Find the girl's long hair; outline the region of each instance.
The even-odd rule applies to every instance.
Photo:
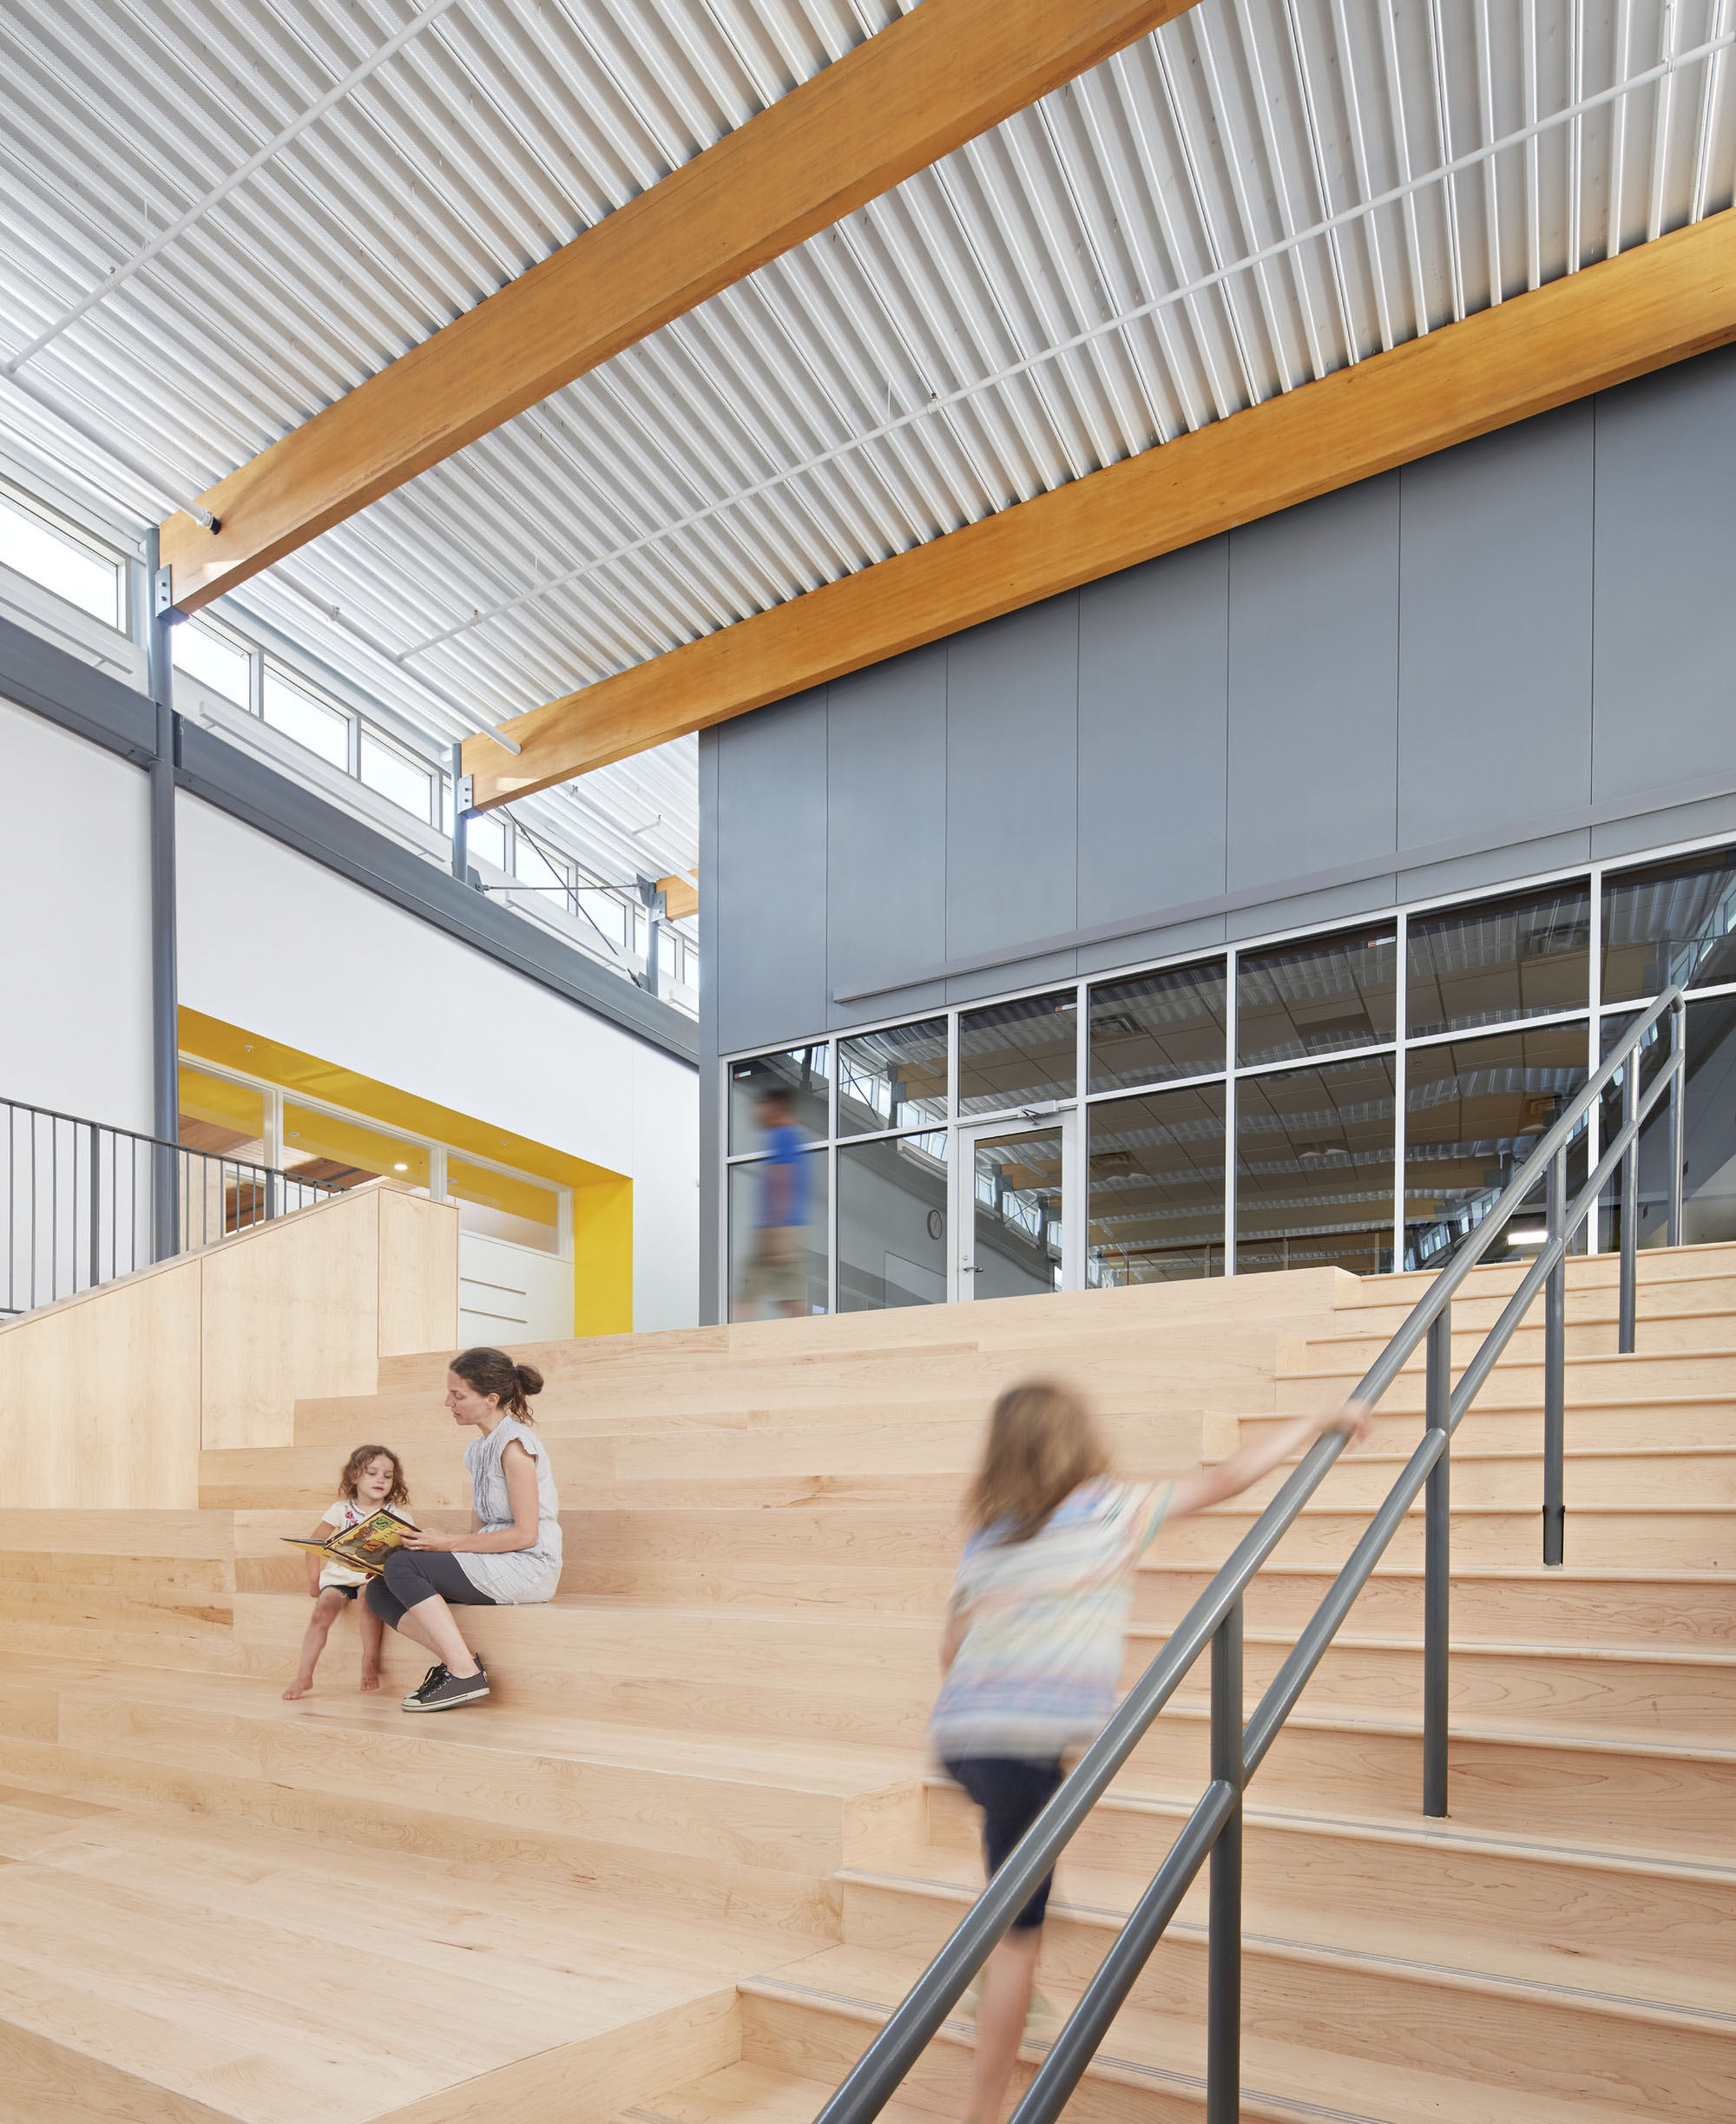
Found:
[[[983,1460],[967,1497],[967,1512],[973,1532],[1004,1526],[1003,1539],[1013,1543],[1030,1539],[1073,1489],[1108,1470],[1109,1461],[1087,1405],[1075,1392],[1054,1382],[1038,1379],[1023,1382],[1004,1391],[994,1404]]]
[[[391,1463],[394,1481],[385,1501],[386,1504],[408,1504],[409,1494],[402,1462],[395,1451],[383,1445],[367,1444],[357,1448],[347,1459],[340,1476],[339,1489],[341,1496],[352,1503],[357,1501],[358,1477],[374,1458],[385,1457]]]

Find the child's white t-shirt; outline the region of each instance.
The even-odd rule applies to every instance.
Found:
[[[323,1514],[321,1522],[339,1534],[373,1517],[376,1509],[390,1511],[395,1518],[405,1519],[405,1516],[390,1504],[378,1508],[365,1507],[352,1500],[339,1498]],[[330,1588],[365,1587],[369,1581],[370,1574],[330,1559],[322,1566],[318,1582],[321,1590]]]

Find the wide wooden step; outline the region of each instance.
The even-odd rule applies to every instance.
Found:
[[[1736,1445],[1736,1389],[1727,1391],[1649,1397],[1629,1394],[1600,1401],[1576,1400],[1566,1405],[1564,1435],[1576,1450],[1645,1450],[1655,1443],[1686,1449],[1718,1449]],[[1541,1448],[1543,1419],[1541,1399],[1505,1394],[1497,1374],[1471,1404],[1455,1434],[1455,1451]],[[1371,1450],[1410,1450],[1424,1430],[1424,1407],[1391,1407],[1384,1398],[1375,1409],[1369,1443]],[[1219,1452],[1247,1443],[1293,1420],[1294,1411],[1258,1411],[1208,1420],[1208,1435]],[[1325,1406],[1332,1397],[1323,1396],[1315,1406]]]
[[[1425,2118],[1486,2124],[1492,2114],[1540,2124],[1677,2115],[1701,2119],[1726,2114],[1709,2105],[1724,2098],[1721,2076],[1703,2101],[1690,2075],[1677,2075],[1672,2043],[1679,2017],[1648,2021],[1624,2072],[1603,2084],[1569,2052],[1526,2064],[1494,2053],[1477,2076],[1466,2076],[1458,2061],[1475,2051],[1484,1992],[1457,1984],[1433,1995],[1430,2022],[1437,2042],[1433,2062],[1423,2065],[1394,2056],[1395,2030],[1373,2009],[1348,2030],[1314,2022],[1300,2042],[1244,2026],[1241,2113],[1246,2116],[1325,2115],[1417,2124]],[[845,1945],[742,1986],[744,2059],[825,2079],[845,2071],[923,1965],[917,1958]],[[1125,2007],[1068,2108],[1069,2118],[1195,2120],[1203,2113],[1203,2027],[1197,2017]],[[969,2069],[970,2023],[961,2015],[930,2047],[906,2082],[906,2093],[937,2106],[961,2101]],[[1059,2014],[1069,2009],[1077,1993],[1057,1983],[1049,1996]],[[1023,2055],[1034,2066],[1046,2028]]]
[[[1659,1504],[1655,1506],[1569,1503],[1566,1514],[1565,1558],[1572,1568],[1725,1573],[1736,1569],[1736,1509],[1724,1505]],[[1541,1562],[1541,1493],[1535,1507],[1471,1506],[1455,1501],[1450,1535],[1453,1557],[1459,1566],[1516,1568]],[[1369,1514],[1362,1508],[1311,1502],[1273,1552],[1278,1568],[1344,1562],[1367,1527]],[[1172,1564],[1220,1564],[1258,1513],[1239,1500],[1174,1522],[1159,1536],[1162,1560]],[[1392,1566],[1419,1567],[1424,1557],[1424,1507],[1421,1498],[1395,1532],[1385,1557]]]
[[[1720,1944],[1736,1912],[1736,1868],[1710,1861],[1686,1861],[1660,1845],[1621,1856],[1568,1845],[1542,1824],[1534,1836],[1478,1834],[1457,1820],[1424,1818],[1417,1792],[1391,1815],[1291,1812],[1268,1805],[1257,1782],[1245,1806],[1245,1890],[1251,1922],[1267,1932],[1402,1956],[1414,1941],[1418,1912],[1426,1911],[1435,1959],[1530,1979],[1553,1970],[1566,1983],[1600,1988],[1586,1973],[1600,1959],[1638,1973],[1602,1988],[1728,2013],[1736,2003]],[[1129,1881],[1143,1888],[1163,1861],[1188,1813],[1187,1802],[1108,1793],[1083,1824],[1056,1875],[1062,1896],[1090,1907],[1121,1910]],[[979,1814],[956,1785],[937,1778],[925,1787],[925,1812],[904,1845],[888,1846],[883,1871],[955,1884],[980,1881]],[[1182,1906],[1183,1920],[1204,1922],[1207,1891],[1198,1884]]]
[[[1428,2071],[1450,2070],[1490,2088],[1528,2082],[1568,2096],[1706,2120],[1726,2116],[1736,2097],[1736,2023],[1727,2011],[1727,1986],[1718,2001],[1683,1997],[1667,1971],[1654,1969],[1642,1988],[1624,1966],[1604,1960],[1594,1942],[1581,1958],[1555,1949],[1520,1963],[1496,1937],[1458,1937],[1449,1951],[1432,1922],[1369,1926],[1333,1924],[1331,1915],[1266,1909],[1253,1868],[1245,1872],[1242,1969],[1243,2028],[1264,2040],[1330,2049]],[[963,1917],[981,1885],[968,1866],[947,1867],[937,1852],[926,1877],[857,1871],[845,1875],[845,1942],[920,1969]],[[1136,1875],[1078,1869],[1050,1905],[1043,1938],[1042,1987],[1071,1996],[1083,1990],[1147,1884]],[[1203,1910],[1174,1920],[1129,1993],[1128,2008],[1202,2027],[1206,2019],[1207,1933]],[[1442,1980],[1450,1980],[1459,2011],[1440,2009]]]
[[[37,1782],[0,1786],[0,2113],[12,2124],[126,2118],[165,2124],[298,2124],[328,2115],[374,2124],[486,2113],[524,2118],[607,2113],[641,2098],[683,2060],[697,2074],[738,2054],[734,1980],[790,1959],[792,1942],[746,1925],[688,1913],[677,1921],[583,1888],[360,1843],[341,1847],[319,1838],[109,1799],[76,1798]]]
[[[82,1797],[139,1797],[262,1825],[312,1831],[345,1844],[374,1845],[576,1880],[676,1908],[695,1908],[810,1933],[831,1930],[848,1837],[871,1830],[878,1795],[921,1772],[920,1754],[782,1740],[771,1749],[751,1739],[588,1720],[565,1706],[535,1712],[490,1704],[433,1718],[404,1715],[395,1695],[363,1698],[347,1687],[286,1704],[276,1682],[16,1657],[0,1663],[0,1770],[56,1782]]]

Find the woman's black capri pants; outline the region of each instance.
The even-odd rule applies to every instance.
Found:
[[[375,1578],[367,1588],[367,1601],[371,1610],[395,1629],[405,1611],[437,1594],[450,1604],[490,1605],[498,1604],[468,1577],[455,1555],[446,1550],[414,1551],[396,1549],[385,1562],[383,1576]]]

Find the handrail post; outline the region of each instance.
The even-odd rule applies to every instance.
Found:
[[[1561,1567],[1564,1552],[1564,1385],[1566,1251],[1564,1244],[1546,1283],[1544,1333],[1544,1482],[1542,1562],[1546,1567]],[[1565,1146],[1552,1160],[1547,1177],[1548,1233],[1549,1244],[1564,1240],[1566,1209]]]
[[[1683,1187],[1686,1145],[1686,1049],[1687,1013],[1685,1002],[1680,999],[1672,1006],[1672,1084],[1669,1095],[1671,1162],[1667,1242],[1672,1248],[1683,1243]]]
[[[1238,1595],[1213,1634],[1211,1660],[1211,1776],[1233,1787],[1237,1798],[1213,1844],[1210,1856],[1206,2124],[1240,2124],[1242,1884],[1242,1791],[1245,1781],[1243,1600]]]
[[[1637,1246],[1639,1212],[1639,1143],[1637,1128],[1640,1052],[1637,1043],[1629,1055],[1623,1074],[1622,1127],[1630,1133],[1621,1167],[1621,1199],[1619,1328],[1618,1346],[1621,1354],[1633,1353],[1635,1348]]]
[[[1430,1325],[1426,1353],[1426,1428],[1443,1432],[1442,1450],[1427,1478],[1425,1515],[1424,1691],[1424,1813],[1440,1818],[1448,1813],[1448,1738],[1450,1557],[1450,1492],[1451,1305],[1448,1305]]]

